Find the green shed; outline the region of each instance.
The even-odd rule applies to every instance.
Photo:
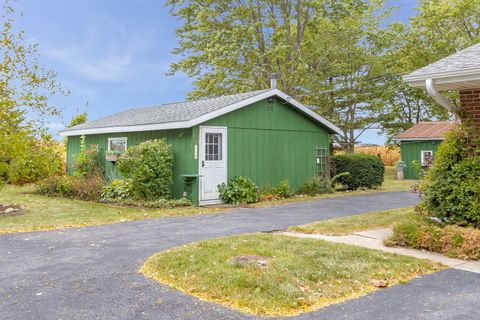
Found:
[[[458,123],[454,121],[443,121],[441,122],[420,122],[410,128],[397,136],[395,140],[400,143],[401,160],[405,163],[406,167],[404,173],[404,177],[407,179],[418,179],[419,172],[419,168],[414,165],[414,161],[418,163],[423,167],[428,167],[432,165],[436,155],[438,147],[445,138],[445,135]]]
[[[99,152],[102,165],[110,177],[118,176],[109,152],[115,150],[121,152],[144,141],[154,139],[165,138],[173,147],[175,158],[174,170],[173,197],[189,196],[193,202],[201,205],[220,202],[217,186],[232,177],[239,176],[249,177],[259,186],[274,185],[286,178],[293,188],[297,188],[306,180],[316,175],[324,174],[326,169],[326,158],[329,153],[330,135],[340,133],[340,129],[307,107],[274,87],[272,89],[256,91],[195,101],[190,101],[138,108],[115,114],[63,130],[61,134],[67,137],[67,166],[70,173],[75,156],[79,154],[81,137],[84,136],[85,145],[95,147]]]

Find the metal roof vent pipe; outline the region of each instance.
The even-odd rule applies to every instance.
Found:
[[[277,73],[273,73],[271,74],[270,85],[271,89],[277,89],[277,77],[278,77]]]

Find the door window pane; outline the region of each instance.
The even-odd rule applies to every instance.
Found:
[[[205,160],[207,161],[211,161],[222,160],[222,134],[220,133],[206,133],[205,138]]]

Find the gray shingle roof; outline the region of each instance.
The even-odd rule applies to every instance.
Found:
[[[405,76],[405,78],[418,77],[437,74],[438,73],[445,73],[464,70],[471,69],[480,68],[480,43],[476,44],[431,64],[417,70]]]
[[[268,89],[218,97],[193,101],[189,101],[165,104],[155,106],[134,108],[129,110],[111,115],[66,129],[61,132],[87,129],[132,126],[167,123],[192,120],[205,114],[212,112],[271,90]]]

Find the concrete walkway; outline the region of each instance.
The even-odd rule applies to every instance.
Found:
[[[371,249],[408,256],[434,261],[450,267],[456,269],[478,273],[480,273],[480,261],[465,261],[465,260],[449,258],[441,254],[426,251],[397,247],[388,247],[383,244],[383,241],[391,236],[392,232],[391,228],[383,228],[381,229],[377,229],[353,233],[354,234],[343,236],[332,236],[317,234],[309,234],[293,232],[279,232],[279,234],[296,237],[316,239],[359,246]]]

